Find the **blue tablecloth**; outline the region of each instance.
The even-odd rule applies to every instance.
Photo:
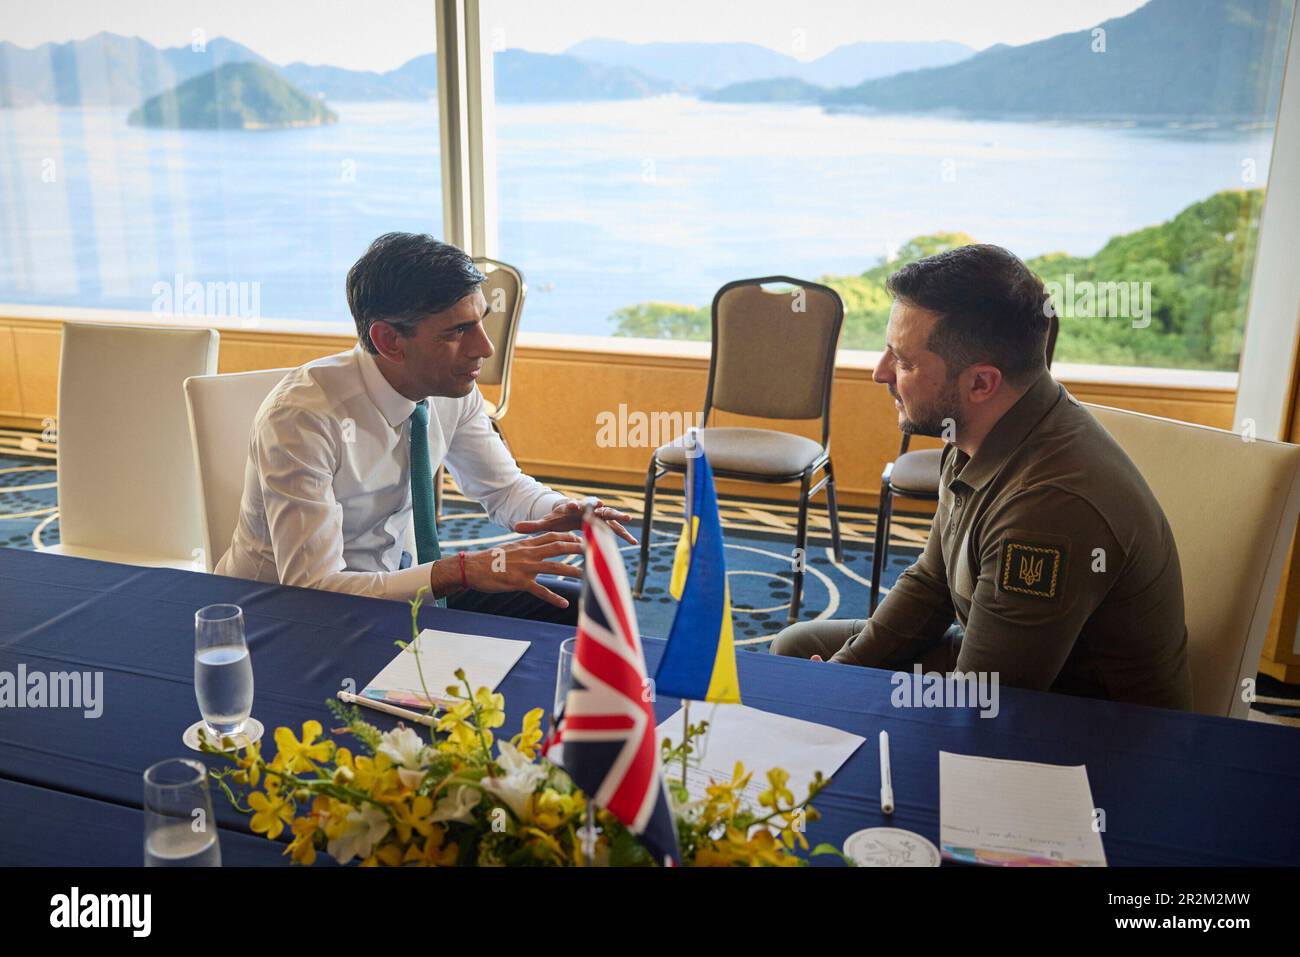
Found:
[[[143,813],[140,809],[19,783],[0,777],[0,864],[7,866],[40,866],[81,867],[139,865],[143,859]],[[219,834],[223,866],[288,866],[288,859],[282,854],[283,846],[240,830],[220,829]]]
[[[103,714],[94,720],[73,709],[0,709],[0,780],[27,788],[0,790],[0,863],[72,860],[89,836],[78,809],[103,803],[98,819],[117,836],[85,854],[87,862],[136,864],[140,857],[141,774],[155,761],[187,754],[179,735],[198,716],[193,687],[193,615],[203,605],[229,601],[243,607],[255,676],[254,715],[270,728],[329,718],[324,702],[342,687],[363,687],[396,653],[394,641],[410,638],[410,607],[400,603],[166,569],[149,569],[0,548],[0,671],[103,671]],[[889,672],[740,653],[737,659],[746,704],[848,730],[868,738],[815,804],[824,816],[809,826],[808,839],[838,844],[859,828],[887,825],[913,830],[939,843],[939,750],[1003,758],[1086,765],[1096,805],[1106,811],[1105,849],[1111,865],[1300,864],[1300,734],[1291,728],[1002,688],[999,716],[988,720],[972,710],[893,708]],[[526,709],[552,702],[558,647],[570,628],[428,607],[420,612],[420,626],[530,640],[532,646],[501,685],[508,709],[504,732],[514,733]],[[889,730],[897,811],[888,819],[879,811],[876,734]],[[246,820],[215,793],[218,824],[231,831],[232,859],[274,862],[277,853],[245,857]],[[677,709],[678,701],[664,698],[655,704],[660,721]],[[647,655],[653,668],[663,644],[647,638]],[[394,722],[374,712],[375,724],[390,728]],[[44,831],[37,844],[26,830]],[[44,805],[41,794],[61,796]]]

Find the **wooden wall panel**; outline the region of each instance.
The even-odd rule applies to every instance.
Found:
[[[24,326],[11,329],[14,340],[20,396],[23,415],[35,421],[35,427],[39,428],[42,418],[56,416],[58,376],[62,332],[58,325],[47,327]]]
[[[0,326],[0,416],[21,416],[23,412],[19,383],[17,358],[12,328]]]
[[[679,413],[678,422],[701,411],[709,366],[706,358],[520,345],[517,351],[509,410],[502,427],[522,467],[535,474],[641,487],[653,446],[674,436],[646,434],[643,445],[607,446],[598,441],[602,413],[631,423],[638,412],[652,422],[654,413]],[[894,408],[885,388],[871,382],[871,369],[849,364],[836,370],[833,393],[831,447],[843,504],[874,505],[882,469],[896,454],[900,438]],[[14,338],[21,414],[0,408],[0,424],[39,428],[42,416],[53,415],[57,399],[58,323],[47,320],[0,320]],[[1221,427],[1232,427],[1232,390],[1065,382],[1078,399]],[[222,373],[293,366],[352,347],[356,337],[231,329],[222,331],[219,368]],[[762,486],[720,481],[722,494],[795,498],[796,487]],[[816,423],[790,425],[720,413],[716,424],[785,428],[817,437]],[[913,447],[938,447],[937,440],[917,439]]]

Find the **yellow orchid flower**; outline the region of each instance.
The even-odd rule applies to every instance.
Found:
[[[366,867],[386,866],[395,867],[401,865],[403,858],[402,847],[396,843],[390,842],[376,848],[359,866]]]
[[[562,863],[566,856],[563,848],[555,837],[535,827],[525,827],[522,832],[526,839],[526,845],[539,860],[551,859],[558,863]]]
[[[422,846],[418,848],[414,843],[407,850],[402,862],[423,866],[444,867],[453,866],[457,863],[459,851],[458,844],[454,842],[444,845],[447,830],[441,825],[433,825]]]
[[[488,729],[501,726],[505,722],[504,695],[500,693],[493,693],[486,687],[481,687],[475,692],[474,701],[479,710],[479,717],[478,721],[480,729]]]
[[[468,701],[461,701],[446,710],[438,720],[435,729],[440,732],[448,732],[458,725],[465,723],[473,714],[473,703]]]
[[[430,796],[420,795],[409,801],[403,801],[392,805],[394,824],[400,843],[405,844],[410,841],[412,829],[422,836],[428,837],[434,825],[428,820],[433,811],[434,804]]]
[[[315,836],[319,828],[319,819],[314,813],[293,820],[291,827],[295,837],[286,848],[283,854],[290,855],[293,863],[311,867],[316,858]]]
[[[291,774],[315,770],[315,762],[328,761],[334,752],[334,743],[328,740],[313,744],[323,731],[321,724],[315,720],[308,720],[303,726],[301,742],[296,738],[291,729],[282,726],[276,729],[274,736],[278,751],[276,760],[283,760],[285,769]]]
[[[475,755],[482,756],[485,746],[490,752],[493,741],[492,731],[484,730],[480,731],[468,722],[461,722],[450,727],[444,740],[439,742],[438,747],[439,752],[452,754],[463,759],[472,760]]]
[[[260,752],[261,742],[257,741],[246,745],[236,760],[236,764],[239,769],[230,776],[237,783],[252,787],[256,787],[260,779],[262,761]]]
[[[760,805],[775,809],[783,804],[791,806],[794,802],[794,794],[785,786],[789,779],[789,772],[780,768],[772,768],[766,774],[771,787],[760,794],[759,801]]]
[[[251,829],[257,833],[265,833],[269,839],[274,839],[280,835],[286,824],[293,820],[293,812],[289,804],[288,799],[278,794],[269,795],[262,792],[254,792],[248,796],[248,802],[254,813],[250,822]]]
[[[542,739],[541,721],[543,714],[543,708],[536,708],[529,711],[524,717],[520,733],[511,739],[511,743],[515,746],[519,753],[528,759],[533,760],[536,756],[536,750]]]
[[[556,831],[569,821],[585,812],[586,802],[580,794],[562,794],[550,788],[532,796],[532,820],[540,828],[549,832]]]

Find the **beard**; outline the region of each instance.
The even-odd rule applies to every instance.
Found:
[[[900,429],[903,433],[932,437],[944,437],[946,428],[950,434],[961,426],[960,400],[956,381],[952,380],[946,383],[938,397],[927,405],[912,409],[910,414],[906,409],[900,412]],[[900,398],[891,387],[890,392],[896,400]]]

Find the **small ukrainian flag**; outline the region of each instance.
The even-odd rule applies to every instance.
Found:
[[[680,601],[655,679],[655,693],[691,700],[726,703],[741,703],[734,647],[732,617],[724,557],[721,525],[712,471],[697,437],[687,450],[687,514],[676,552],[669,591]]]

